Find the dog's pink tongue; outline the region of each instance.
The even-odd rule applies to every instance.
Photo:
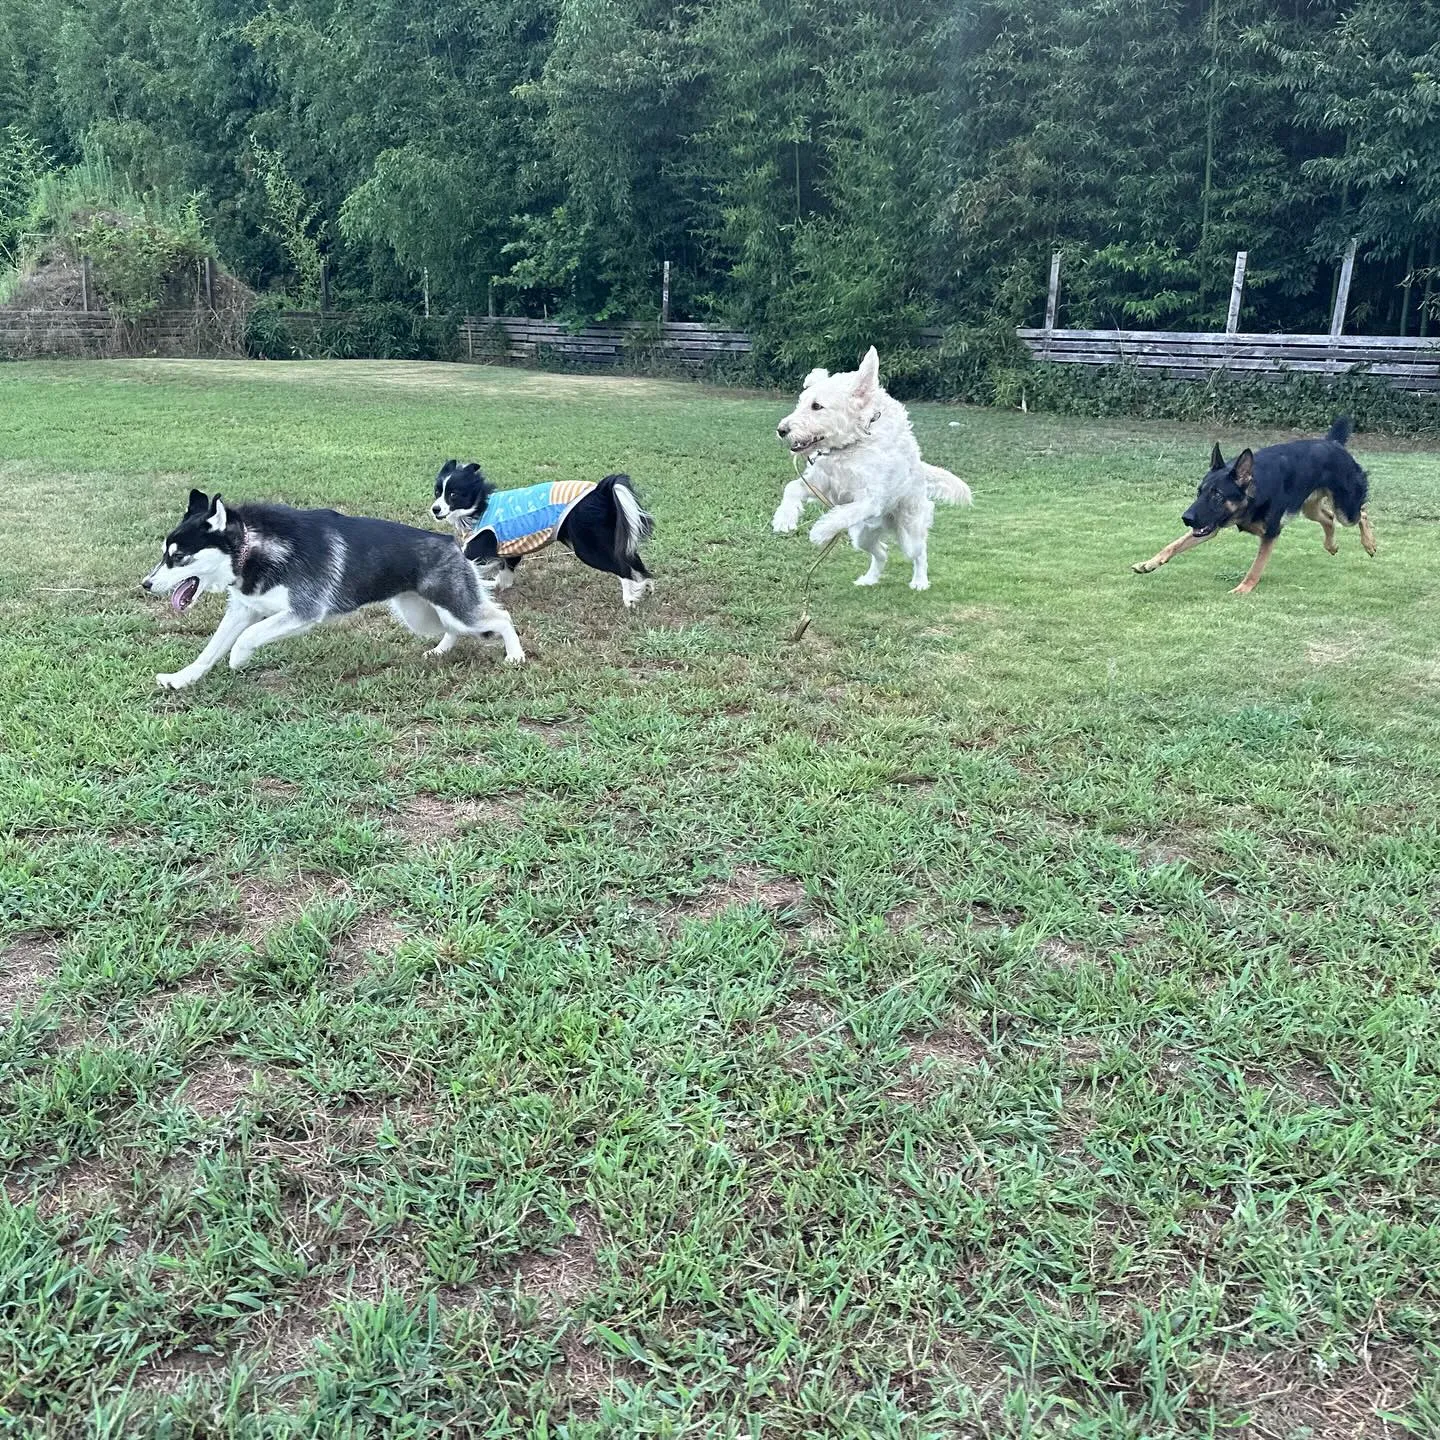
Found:
[[[199,581],[193,578],[187,578],[172,593],[170,600],[171,609],[178,613],[183,612],[194,599],[199,587]]]

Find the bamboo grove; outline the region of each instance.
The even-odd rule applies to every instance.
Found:
[[[104,159],[132,191],[198,199],[208,238],[229,266],[256,287],[312,296],[322,259],[338,294],[415,301],[424,278],[439,305],[582,317],[653,316],[663,260],[672,261],[675,314],[748,326],[781,364],[852,360],[866,342],[902,344],[919,326],[1036,323],[1053,248],[1067,252],[1065,323],[1207,329],[1223,323],[1234,251],[1247,249],[1246,329],[1323,329],[1339,257],[1352,235],[1360,244],[1350,323],[1355,330],[1413,334],[1440,330],[1440,6],[1423,0],[899,0],[862,6],[798,0],[166,0],[7,0],[0,12],[0,239],[22,228],[27,175]]]

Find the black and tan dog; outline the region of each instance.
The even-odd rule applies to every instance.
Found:
[[[1344,447],[1351,431],[1348,417],[1339,417],[1324,439],[1289,442],[1252,451],[1247,448],[1231,463],[1224,462],[1218,443],[1213,450],[1208,471],[1193,503],[1181,518],[1190,531],[1147,560],[1131,567],[1138,573],[1151,573],[1178,554],[1209,539],[1228,525],[1260,537],[1259,551],[1247,575],[1231,593],[1247,594],[1256,587],[1284,523],[1298,513],[1322,525],[1326,551],[1336,554],[1335,521],[1359,527],[1361,544],[1371,557],[1376,553],[1375,537],[1366,510],[1368,483],[1365,472]]]

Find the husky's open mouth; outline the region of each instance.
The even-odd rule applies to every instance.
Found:
[[[197,597],[200,590],[200,578],[192,576],[181,581],[172,592],[170,598],[171,608],[177,613],[182,613],[187,610]]]

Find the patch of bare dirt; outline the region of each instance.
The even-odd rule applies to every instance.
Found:
[[[843,1017],[828,1005],[809,995],[798,995],[774,1017],[777,1028],[785,1043],[779,1057],[779,1063],[790,1073],[798,1075],[808,1073],[811,1067],[810,1053],[818,1046],[842,1033],[845,1027]]]
[[[1236,1440],[1401,1440],[1417,1432],[1385,1418],[1386,1413],[1404,1412],[1412,1401],[1420,1379],[1416,1357],[1404,1351],[1376,1348],[1368,1353],[1365,1364],[1349,1367],[1330,1375],[1321,1375],[1299,1356],[1234,1350],[1208,1360],[1202,1368],[1203,1379],[1234,1417]]]
[[[38,1000],[45,981],[54,975],[57,943],[53,936],[33,934],[18,937],[0,945],[0,1014],[7,1014],[17,1006],[28,1008]]]
[[[598,1411],[600,1400],[614,1392],[618,1380],[627,1379],[636,1384],[643,1382],[646,1374],[638,1365],[610,1353],[597,1341],[588,1343],[582,1335],[572,1331],[560,1342],[565,1364],[559,1380],[561,1389],[573,1412],[581,1416],[592,1416]]]
[[[294,800],[301,792],[301,787],[295,783],[271,777],[260,777],[254,782],[253,789],[256,795],[266,800],[281,804]]]
[[[1051,965],[1066,970],[1075,969],[1086,961],[1087,955],[1083,948],[1059,936],[1051,936],[1040,942],[1036,952]]]
[[[128,1195],[132,1168],[117,1161],[89,1158],[75,1162],[48,1180],[38,1197],[37,1210],[42,1217],[49,1218],[60,1214],[75,1215],[93,1214],[112,1204],[117,1204]]]
[[[970,905],[967,923],[970,930],[982,935],[1002,935],[1007,934],[1023,922],[1023,917],[1018,911],[997,909],[984,902],[975,902]]]
[[[1321,640],[1307,642],[1305,649],[1306,659],[1311,665],[1326,666],[1348,663],[1362,656],[1373,647],[1366,637],[1358,635],[1346,638],[1332,637]]]
[[[303,1368],[309,1359],[315,1343],[331,1329],[336,1302],[350,1299],[376,1303],[387,1293],[399,1294],[411,1303],[425,1290],[424,1270],[406,1253],[392,1249],[362,1249],[354,1253],[348,1266],[331,1275],[315,1277],[304,1288],[301,1297],[259,1328],[246,1353],[258,1362],[260,1371],[271,1378],[290,1374]]]
[[[339,898],[346,888],[338,881],[325,888],[316,877],[297,877],[293,883],[282,886],[263,879],[246,878],[238,883],[235,910],[242,940],[253,946],[261,944],[270,931],[295,921],[308,905],[324,894]]]
[[[962,1073],[977,1068],[988,1056],[988,1048],[981,1038],[966,1030],[956,1029],[906,1041],[909,1048],[909,1068],[886,1092],[889,1098],[904,1103],[921,1103],[948,1087]]]
[[[369,914],[361,917],[337,945],[332,955],[332,965],[337,974],[345,978],[353,978],[364,970],[371,961],[390,955],[403,941],[408,933],[388,914]]]
[[[1067,1036],[1062,1043],[1067,1068],[1078,1070],[1088,1069],[1100,1059],[1104,1053],[1104,1046],[1092,1037],[1084,1036]]]
[[[574,737],[573,730],[567,722],[559,721],[522,720],[517,724],[521,732],[535,738],[550,748],[560,748],[570,743]]]
[[[568,1237],[552,1252],[531,1254],[520,1260],[515,1273],[521,1289],[538,1303],[541,1316],[547,1319],[558,1318],[596,1289],[598,1274],[596,1255],[601,1236],[597,1217],[587,1209],[581,1209],[572,1217],[576,1225],[576,1233]]]
[[[1290,1067],[1281,1078],[1286,1088],[1295,1096],[1311,1105],[1331,1108],[1339,1102],[1340,1094],[1335,1081],[1330,1073],[1307,1061],[1301,1061]]]
[[[217,1119],[234,1111],[246,1097],[253,1096],[256,1090],[257,1068],[226,1056],[219,1056],[206,1061],[187,1074],[176,1093],[176,1098],[204,1119]]]
[[[193,1381],[201,1381],[218,1376],[226,1370],[224,1359],[219,1355],[188,1349],[151,1357],[136,1370],[133,1383],[136,1390],[153,1394],[174,1395]]]
[[[1194,867],[1197,863],[1195,857],[1185,846],[1181,837],[1154,838],[1124,833],[1118,833],[1108,837],[1116,844],[1132,852],[1142,867],[1146,869],[1154,869],[1173,864],[1185,864]]]
[[[757,867],[742,865],[724,880],[707,886],[700,894],[674,908],[669,913],[680,918],[707,921],[733,908],[755,906],[779,914],[801,910],[806,904],[805,890],[800,881],[768,874]]]
[[[515,797],[505,796],[474,800],[451,800],[428,793],[418,793],[403,801],[397,812],[388,813],[383,817],[386,828],[412,844],[421,845],[449,839],[465,831],[486,826],[511,826],[519,815],[519,803]]]

